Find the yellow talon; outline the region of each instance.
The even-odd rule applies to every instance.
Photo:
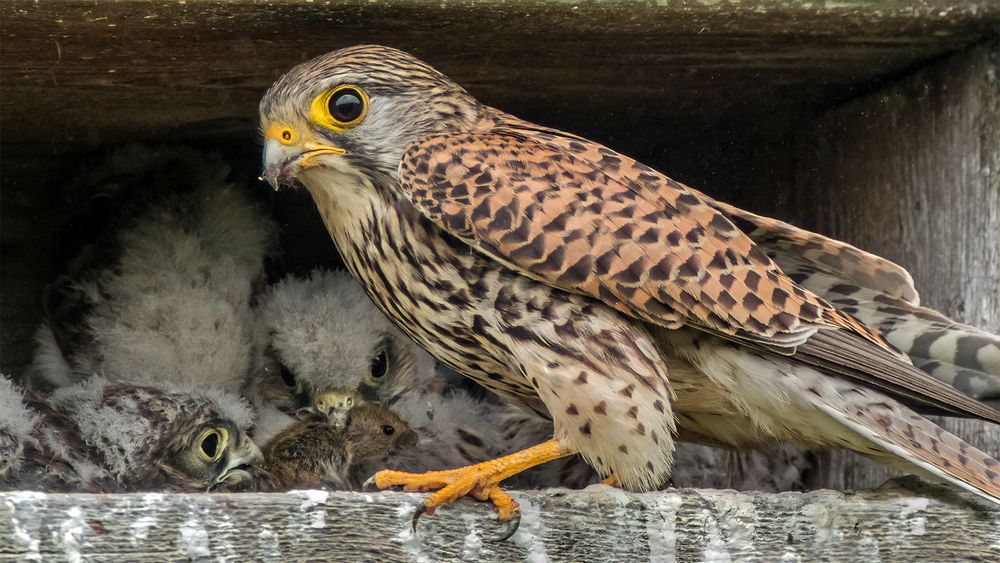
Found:
[[[457,469],[419,473],[411,473],[388,470],[378,471],[371,480],[379,490],[399,485],[406,491],[435,492],[426,499],[414,515],[414,530],[418,518],[424,513],[431,514],[441,505],[453,502],[464,496],[471,496],[481,501],[490,501],[497,508],[499,521],[515,523],[501,539],[505,539],[514,533],[520,513],[518,503],[498,486],[501,481],[534,466],[576,453],[566,449],[555,440],[550,440],[536,446],[496,459]]]
[[[621,483],[615,474],[613,474],[600,481],[601,484],[617,488],[623,488]]]

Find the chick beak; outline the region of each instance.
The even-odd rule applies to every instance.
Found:
[[[218,483],[225,483],[230,486],[245,484],[254,479],[253,469],[264,464],[264,457],[258,446],[247,435],[242,435],[239,443],[233,448],[227,466],[218,479]]]
[[[265,133],[265,141],[263,155],[263,169],[260,179],[269,183],[276,191],[283,185],[291,185],[298,171],[304,168],[310,166],[315,158],[322,155],[344,155],[348,151],[339,147],[319,143],[309,135],[309,139],[305,139],[303,135],[286,124],[278,123],[272,123]]]
[[[313,397],[312,406],[313,411],[326,417],[329,422],[335,426],[340,426],[346,421],[347,413],[355,406],[360,403],[361,398],[356,392],[341,390],[329,390],[324,392],[318,393]]]

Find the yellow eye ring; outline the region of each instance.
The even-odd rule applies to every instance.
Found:
[[[335,131],[342,131],[357,125],[363,121],[368,113],[369,101],[367,93],[359,87],[351,84],[342,84],[317,96],[311,104],[310,115],[312,121]]]
[[[228,441],[228,431],[221,426],[216,428],[207,428],[200,433],[196,441],[195,448],[197,454],[200,459],[205,462],[214,462],[219,460],[226,448]]]

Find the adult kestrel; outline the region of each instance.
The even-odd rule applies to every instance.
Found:
[[[275,83],[260,103],[266,179],[273,185],[302,184],[308,189],[347,266],[389,318],[439,360],[507,398],[552,418],[555,438],[509,456],[463,468],[421,474],[381,471],[372,478],[379,488],[402,485],[407,490],[434,490],[414,516],[465,495],[494,502],[503,521],[517,520],[518,504],[498,487],[500,482],[526,468],[575,453],[631,491],[650,490],[669,477],[677,429],[711,441],[743,446],[770,437],[812,446],[840,446],[942,478],[1000,503],[1000,463],[923,418],[918,412],[943,412],[1000,422],[1000,414],[916,369],[875,332],[792,281],[711,199],[650,168],[588,139],[529,123],[481,103],[438,71],[407,53],[380,46],[359,46],[329,53],[295,67]]]

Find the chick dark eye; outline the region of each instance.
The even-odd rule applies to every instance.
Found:
[[[212,463],[218,461],[221,457],[228,443],[228,432],[225,428],[219,427],[205,429],[200,433],[196,442],[196,452],[198,457],[205,463]]]
[[[200,447],[205,456],[209,458],[215,458],[218,451],[219,441],[219,437],[217,433],[210,433],[201,441]]]
[[[387,355],[385,351],[380,351],[372,360],[370,366],[370,375],[374,378],[378,379],[386,375],[388,367]]]
[[[393,426],[389,425],[384,425],[382,428],[382,432],[386,435],[388,436],[394,434],[395,430]]]
[[[295,377],[291,370],[282,364],[280,367],[280,375],[282,380],[286,386],[291,387],[295,387],[296,384]]]
[[[328,109],[331,116],[336,120],[343,123],[350,123],[360,118],[365,110],[363,95],[353,87],[346,87],[339,90],[332,95],[328,103]]]

